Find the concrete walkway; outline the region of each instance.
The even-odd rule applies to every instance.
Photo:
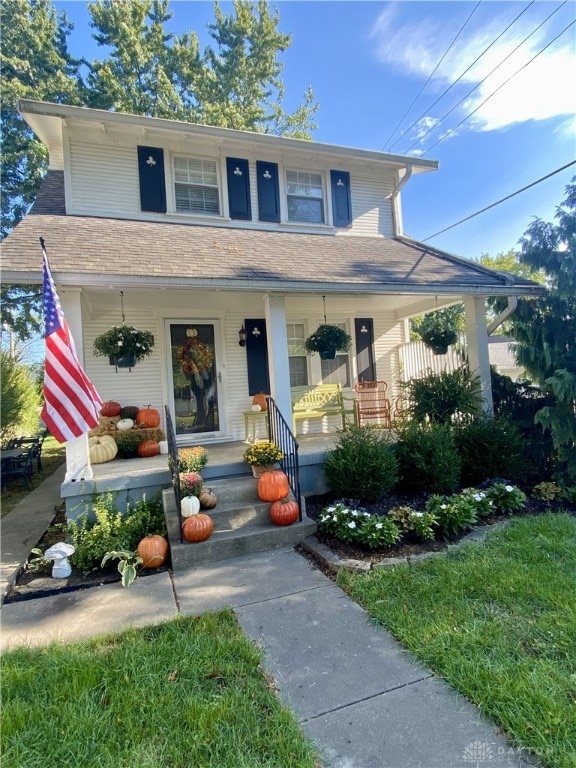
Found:
[[[414,660],[386,631],[371,624],[364,611],[318,570],[290,548],[231,560],[177,574],[162,573],[140,578],[127,590],[116,584],[3,605],[1,612],[1,646],[3,650],[24,644],[37,645],[56,640],[65,642],[166,620],[178,614],[194,615],[231,606],[247,636],[263,649],[265,668],[274,677],[281,700],[294,711],[305,733],[316,743],[327,768],[472,768],[532,765],[526,758],[511,748],[494,725],[485,719],[474,706]],[[17,562],[16,542],[21,541],[26,556],[29,550],[25,519],[39,512],[30,505],[27,510],[17,508],[2,520],[2,556],[5,536],[11,541],[12,561]],[[45,484],[41,503],[48,506],[49,494]],[[52,513],[58,496],[51,499]]]

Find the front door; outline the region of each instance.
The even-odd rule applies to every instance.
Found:
[[[213,434],[222,430],[218,387],[219,379],[216,342],[216,329],[214,324],[209,322],[190,322],[186,323],[170,323],[169,331],[172,361],[172,376],[175,435]]]

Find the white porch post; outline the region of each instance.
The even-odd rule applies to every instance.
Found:
[[[59,292],[60,303],[74,343],[78,359],[84,367],[84,354],[82,324],[81,289],[67,288]],[[66,472],[64,482],[87,480],[94,479],[90,461],[87,435],[85,434],[66,442]]]
[[[479,376],[484,411],[489,414],[493,413],[493,406],[488,345],[488,337],[485,313],[485,297],[465,296],[464,300],[466,323],[466,330],[468,345],[468,355],[471,374]]]
[[[285,295],[273,295],[267,294],[265,298],[265,313],[267,328],[268,355],[271,391],[277,406],[290,428],[292,424],[292,414],[289,367],[285,304]]]

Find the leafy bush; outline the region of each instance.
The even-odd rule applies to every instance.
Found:
[[[335,448],[327,453],[324,467],[329,486],[336,495],[358,498],[367,503],[377,501],[394,487],[398,479],[398,470],[396,457],[392,451],[390,441],[386,433],[369,426],[351,428],[341,432]]]
[[[496,512],[500,514],[513,514],[520,511],[524,506],[526,502],[526,495],[518,488],[510,484],[496,483],[486,489],[486,496],[491,501]]]
[[[469,495],[460,494],[449,497],[434,494],[427,500],[426,511],[434,516],[440,533],[444,536],[455,536],[472,528],[478,520],[478,508],[473,498]]]
[[[454,414],[471,415],[480,414],[482,403],[479,378],[471,375],[467,369],[463,368],[451,372],[431,373],[421,378],[412,379],[403,384],[404,398],[408,404],[407,409],[407,414],[417,421],[422,422],[427,420],[441,424],[451,424]]]
[[[2,350],[0,354],[0,381],[1,389],[0,436],[3,441],[19,434],[34,434],[38,431],[41,400],[38,392],[33,370],[29,367],[14,360],[6,351]]]
[[[89,519],[87,513],[78,520],[70,522],[68,526],[68,534],[76,552],[70,558],[73,565],[85,574],[99,569],[106,552],[124,550],[135,550],[140,540],[149,533],[154,534],[167,535],[161,500],[157,498],[151,501],[141,500],[128,507],[124,515],[116,509],[113,494],[100,494],[94,502],[93,511],[96,520]]]
[[[562,489],[555,482],[542,482],[532,487],[532,495],[535,499],[545,501],[556,501],[562,497]]]
[[[461,461],[461,479],[463,484],[468,485],[478,484],[491,477],[506,476],[517,479],[521,475],[522,461],[522,442],[520,432],[509,420],[502,418],[494,418],[487,415],[481,415],[474,418],[469,418],[454,426],[454,435]]]
[[[391,509],[387,517],[400,524],[404,532],[414,534],[417,538],[425,540],[433,540],[435,535],[434,528],[436,522],[436,518],[430,511],[418,511],[408,506],[399,506]]]
[[[398,525],[388,518],[376,515],[370,515],[366,510],[349,505],[344,500],[340,500],[322,510],[318,519],[318,530],[328,533],[345,542],[355,543],[370,549],[391,546],[400,539],[401,533]]]
[[[400,430],[395,452],[398,462],[402,485],[416,492],[445,493],[452,492],[459,484],[461,463],[453,435],[449,427],[437,424],[428,425],[411,422]]]

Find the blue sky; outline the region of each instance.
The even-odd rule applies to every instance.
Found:
[[[404,230],[415,239],[423,239],[576,159],[576,78],[575,25],[562,32],[576,17],[575,1],[501,2],[497,0],[434,2],[293,1],[277,2],[281,31],[292,35],[292,45],[283,55],[286,110],[294,109],[301,101],[304,92],[310,84],[320,105],[314,139],[322,142],[404,154],[417,154],[440,161],[440,170],[411,179],[403,194]],[[491,210],[429,241],[431,245],[468,258],[478,258],[483,252],[493,255],[514,247],[535,215],[550,221],[576,169],[575,165]],[[212,2],[179,0],[170,4],[174,15],[168,27],[175,32],[196,31],[203,47],[210,41],[205,25],[213,20]],[[69,40],[73,54],[102,59],[102,51],[91,38],[86,2],[54,2],[76,26]],[[454,131],[449,131],[475,110],[475,114]],[[419,97],[396,129],[415,97]],[[226,12],[231,3],[221,3]],[[507,32],[500,34],[519,16]],[[441,95],[459,78],[447,94]],[[537,28],[555,10],[550,19]]]

